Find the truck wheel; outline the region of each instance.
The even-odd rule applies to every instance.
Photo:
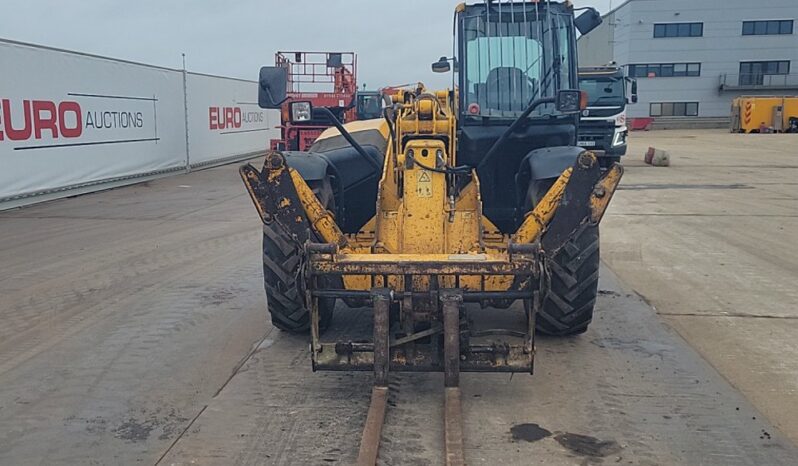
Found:
[[[550,273],[550,287],[536,319],[536,329],[541,333],[554,336],[564,336],[580,334],[586,331],[592,319],[594,307],[598,291],[598,284],[600,257],[598,226],[584,225],[570,241],[548,262]]]
[[[273,325],[281,330],[296,333],[308,332],[310,326],[310,310],[306,307],[304,285],[300,281],[300,273],[302,250],[275,222],[274,223],[263,227],[263,269],[268,311]],[[334,202],[329,178],[320,181],[308,183],[325,206],[329,207]],[[320,323],[320,330],[327,329],[332,319],[335,303],[333,299],[319,299]],[[328,286],[340,288],[328,282]],[[331,283],[335,279],[329,278]]]

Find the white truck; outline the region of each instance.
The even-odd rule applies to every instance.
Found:
[[[593,150],[604,168],[615,162],[619,162],[621,157],[626,154],[628,133],[626,110],[627,105],[638,102],[636,80],[626,77],[623,68],[615,66],[579,68],[579,81],[580,89],[588,93],[588,106],[581,114],[578,132],[578,146]]]

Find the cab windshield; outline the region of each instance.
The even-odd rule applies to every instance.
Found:
[[[588,93],[588,107],[620,107],[624,106],[626,102],[624,82],[623,78],[615,78],[608,77],[604,78],[580,78],[580,89]]]
[[[463,18],[464,47],[462,61],[464,76],[464,109],[467,116],[515,118],[525,110],[530,102],[538,98],[554,96],[557,90],[571,88],[571,58],[570,15],[547,11],[545,7],[536,3],[528,3],[511,5],[500,3],[486,7],[473,10]],[[532,115],[537,116],[555,113],[554,105],[542,105]]]

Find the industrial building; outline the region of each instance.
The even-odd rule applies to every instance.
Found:
[[[629,105],[628,113],[630,118],[724,118],[729,116],[732,99],[741,95],[798,95],[798,40],[795,21],[798,16],[798,2],[794,0],[768,0],[763,3],[746,0],[628,0],[605,15],[603,24],[578,40],[580,66],[604,65],[612,62],[625,67],[630,76],[638,80],[640,101],[635,105]]]

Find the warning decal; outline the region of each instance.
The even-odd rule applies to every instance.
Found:
[[[417,196],[421,198],[428,198],[432,197],[432,183],[430,171],[421,169],[418,173],[417,184],[416,188]]]

